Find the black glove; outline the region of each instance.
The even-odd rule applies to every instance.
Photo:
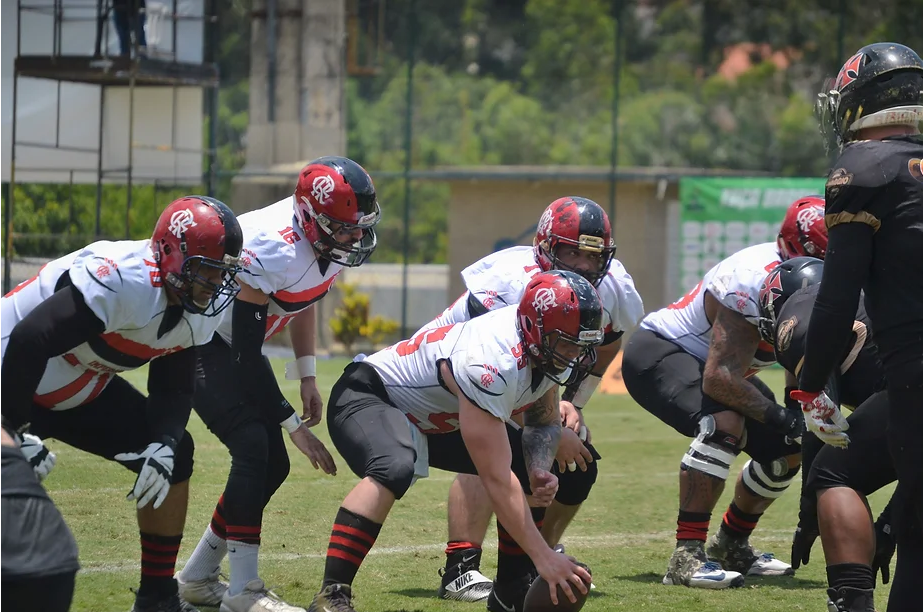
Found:
[[[802,410],[789,410],[782,406],[776,405],[766,413],[766,424],[786,437],[789,443],[796,443],[800,444],[802,436],[805,430],[804,416]]]
[[[891,527],[888,515],[884,511],[875,524],[876,548],[872,563],[873,576],[880,570],[882,584],[888,584],[890,579],[890,563],[895,551],[895,542],[891,533]]]
[[[802,564],[806,565],[809,563],[811,550],[815,541],[819,536],[819,532],[816,528],[804,527],[799,525],[796,529],[793,538],[791,556],[793,569],[798,569]]]

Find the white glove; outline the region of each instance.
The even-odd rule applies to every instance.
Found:
[[[790,392],[790,397],[800,402],[804,414],[805,424],[808,430],[814,433],[826,444],[843,448],[847,447],[850,441],[849,436],[845,433],[849,428],[849,424],[835,403],[829,398],[825,392],[813,393],[798,390]]]
[[[31,434],[23,434],[20,449],[23,454],[33,469],[35,474],[40,482],[45,479],[56,464],[56,455],[48,449],[40,438]]]
[[[171,476],[174,465],[174,449],[169,445],[162,442],[153,442],[140,452],[120,453],[113,458],[118,462],[130,462],[140,460],[144,462],[138,475],[133,489],[127,496],[128,500],[139,500],[137,506],[140,510],[153,500],[153,509],[159,508],[169,492]]]

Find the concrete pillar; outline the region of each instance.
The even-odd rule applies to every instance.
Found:
[[[302,92],[302,158],[308,160],[324,155],[345,155],[346,149],[345,85],[346,67],[345,47],[346,43],[346,0],[302,0],[304,19],[304,42],[302,46],[303,69]]]

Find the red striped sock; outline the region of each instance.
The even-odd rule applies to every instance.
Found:
[[[531,560],[525,552],[513,538],[502,524],[498,520],[497,524],[498,532],[498,541],[497,582],[513,581],[531,572],[535,568]],[[541,530],[546,508],[531,508],[532,517],[537,529]]]
[[[751,514],[743,512],[733,501],[724,514],[720,529],[728,536],[739,539],[748,537],[753,532],[762,514]]]
[[[680,510],[678,515],[676,535],[676,540],[699,540],[703,542],[707,540],[710,518],[710,513],[697,513]]]
[[[237,541],[252,545],[259,546],[261,542],[261,526],[232,525],[228,524],[226,527],[226,539],[230,546],[232,542]]]
[[[323,585],[328,586],[332,584],[352,584],[358,570],[376,540],[381,529],[382,525],[362,516],[340,507],[336,516],[328,546]]]
[[[141,532],[140,536],[142,553],[141,558],[141,577],[138,594],[143,595],[158,593],[170,594],[176,591],[176,584],[173,578],[175,571],[176,559],[183,535],[165,536]]]
[[[222,494],[214,510],[211,522],[212,531],[217,535],[223,539],[227,539],[226,526],[226,521],[224,515],[224,494]]]

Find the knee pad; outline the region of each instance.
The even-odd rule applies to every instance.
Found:
[[[372,460],[367,467],[365,476],[373,479],[393,493],[396,499],[401,499],[413,483],[414,473],[415,454],[412,448],[405,448],[401,447],[399,452],[387,457],[379,457]]]
[[[784,457],[768,462],[758,463],[750,459],[745,465],[742,471],[742,482],[747,491],[754,495],[769,499],[775,499],[782,496],[800,470],[800,465],[789,468]]]
[[[701,472],[722,480],[727,480],[731,465],[740,451],[740,439],[735,435],[716,429],[715,419],[711,415],[707,415],[699,421],[698,434],[691,444],[681,462],[681,469],[689,469]]]
[[[587,498],[592,488],[596,481],[598,474],[597,461],[586,464],[588,469],[584,472],[578,468],[574,471],[569,471],[559,474],[559,488],[555,497],[556,501],[564,505],[574,506],[582,504]]]
[[[185,431],[183,436],[178,444],[174,454],[174,467],[171,479],[171,484],[176,484],[184,482],[190,479],[193,472],[194,456],[195,447],[193,438],[189,432]]]

